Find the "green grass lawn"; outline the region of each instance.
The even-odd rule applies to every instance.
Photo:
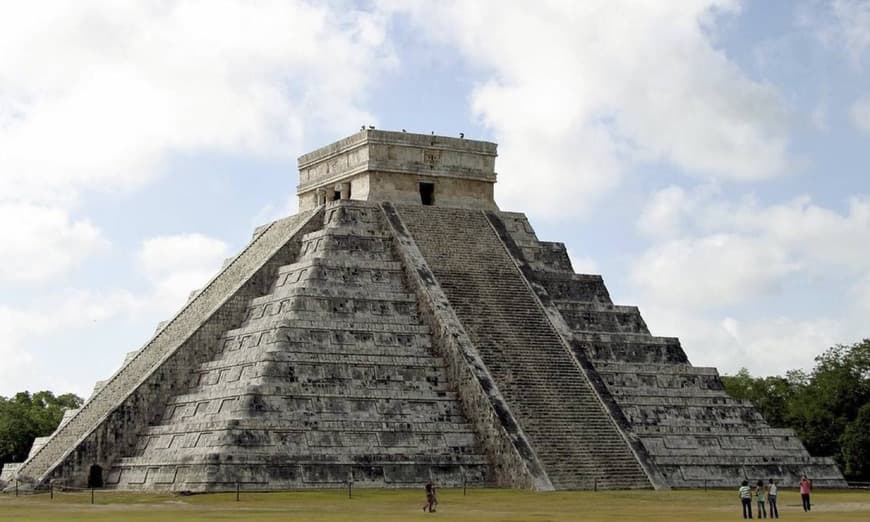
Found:
[[[494,489],[473,489],[464,497],[461,489],[440,490],[438,513],[423,513],[424,494],[422,490],[354,490],[352,499],[347,498],[347,490],[330,490],[266,493],[241,493],[241,501],[235,502],[235,493],[180,496],[96,491],[96,505],[90,505],[90,493],[56,493],[53,501],[45,494],[28,496],[0,495],[0,520],[45,521],[219,521],[223,520],[310,521],[376,520],[381,521],[445,520],[482,522],[493,521],[560,521],[564,520],[611,521],[732,521],[742,518],[736,491],[712,490],[577,492],[535,493],[523,491]],[[816,491],[813,496],[813,513],[803,513],[797,491],[781,491],[779,498],[781,518],[785,520],[820,521],[845,520],[870,521],[870,491]]]

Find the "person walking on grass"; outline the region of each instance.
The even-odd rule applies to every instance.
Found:
[[[767,518],[765,506],[766,502],[766,491],[762,480],[758,480],[756,486],[755,491],[755,495],[757,503],[758,513],[758,519]]]
[[[741,485],[738,491],[739,497],[741,501],[743,510],[743,519],[752,519],[752,508],[751,489],[748,485],[748,481],[744,480]]]
[[[799,484],[799,488],[802,501],[803,510],[807,512],[811,511],[810,494],[812,490],[812,483],[805,475],[802,476]]]
[[[768,501],[769,507],[770,518],[778,518],[777,500],[777,496],[778,488],[773,478],[769,479],[769,484],[767,494]]]
[[[438,503],[436,493],[436,488],[430,480],[425,486],[426,495],[427,503],[423,507],[423,511],[426,512],[427,510],[431,513],[436,511],[435,507]]]

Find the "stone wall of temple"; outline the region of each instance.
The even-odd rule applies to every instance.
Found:
[[[843,477],[830,458],[810,457],[793,430],[771,428],[749,403],[728,397],[715,368],[692,367],[677,338],[652,336],[636,307],[613,305],[601,276],[574,274],[563,244],[539,242],[524,214],[502,212],[494,215],[506,232],[504,238],[538,294],[563,319],[578,359],[587,360],[619,409],[618,415],[627,421],[631,433],[641,441],[645,452],[672,487],[730,487],[744,479],[776,478],[785,486],[795,485],[803,473],[813,478],[816,485],[845,486]]]

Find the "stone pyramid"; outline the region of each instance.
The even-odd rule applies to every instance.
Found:
[[[442,485],[500,486],[538,489],[645,488],[731,486],[745,478],[777,478],[789,486],[805,473],[823,487],[846,484],[831,459],[810,457],[793,431],[771,428],[750,404],[728,397],[715,369],[691,366],[677,339],[651,336],[636,307],[613,305],[601,276],[574,274],[563,244],[539,241],[524,214],[500,211],[494,201],[496,144],[418,134],[365,130],[300,158],[299,213],[259,228],[246,248],[200,291],[108,380],[99,383],[81,409],[69,412],[54,435],[38,440],[25,463],[7,465],[3,476],[44,488],[51,480],[73,486],[101,486],[129,490],[266,490],[315,487],[411,487],[433,480]]]

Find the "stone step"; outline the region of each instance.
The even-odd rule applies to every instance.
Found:
[[[419,326],[419,319],[416,312],[404,312],[386,307],[375,311],[356,312],[350,311],[345,312],[337,311],[326,313],[318,311],[306,311],[288,310],[277,312],[273,315],[265,315],[266,309],[261,309],[246,315],[241,327],[267,327],[287,322],[312,322],[343,321],[347,324],[358,324],[363,323],[377,325],[394,325]]]
[[[595,361],[595,368],[601,374],[623,374],[621,373],[636,375],[660,375],[665,374],[669,375],[702,376],[719,376],[718,372],[715,368],[707,367],[698,367],[685,363],[636,363],[612,361],[605,361]]]
[[[315,265],[299,268],[279,275],[270,290],[272,292],[279,292],[284,288],[290,288],[300,286],[318,288],[341,288],[349,294],[364,294],[375,289],[394,290],[403,290],[405,286],[402,272],[398,270],[372,269],[364,269],[341,266],[332,267],[323,265]],[[328,259],[342,260],[353,257],[334,254],[330,254]],[[367,261],[366,264],[393,264],[386,261]],[[327,259],[318,257],[310,257],[303,260],[305,262]]]
[[[407,402],[456,401],[456,393],[446,388],[429,390],[401,390],[401,396],[397,396],[389,390],[368,389],[363,387],[357,388],[346,386],[327,386],[317,390],[302,389],[291,382],[276,383],[266,377],[237,383],[229,383],[219,389],[197,390],[193,392],[175,395],[168,401],[168,405],[196,403],[203,401],[213,401],[219,399],[236,399],[240,397],[253,397],[297,400],[309,398],[350,400],[354,399],[369,400],[377,400],[384,399]]]
[[[304,351],[300,348],[287,348],[265,349],[261,348],[249,349],[248,352],[260,351],[253,359],[241,358],[221,358],[200,365],[199,371],[205,372],[253,364],[282,363],[369,368],[405,368],[436,369],[441,372],[445,367],[442,360],[434,357],[423,348],[394,348],[386,353],[385,347],[362,348],[348,345],[348,350],[314,350]]]
[[[366,454],[365,465],[371,465],[393,463],[424,464],[452,463],[454,464],[481,465],[487,465],[485,457],[478,454],[467,454],[448,452],[439,452],[412,454],[397,452],[393,453],[383,452],[366,452],[358,447],[358,453],[323,453],[301,454],[297,455],[280,453],[281,465],[296,464],[319,464],[323,463],[346,464],[361,464],[359,460],[355,455]],[[253,448],[249,451],[242,447],[233,450],[232,460],[235,465],[273,463],[276,457],[276,452],[266,452]],[[176,458],[162,462],[154,462],[148,457],[126,457],[119,459],[117,466],[158,465],[174,464],[179,462],[177,455]],[[215,464],[214,451],[210,450],[191,454],[189,458],[184,459],[183,464],[195,464],[200,463]]]
[[[485,457],[481,455],[479,449],[469,446],[447,446],[445,442],[434,437],[425,438],[419,437],[416,444],[393,446],[391,440],[380,441],[376,433],[366,437],[359,436],[354,444],[352,433],[329,433],[324,435],[314,432],[285,434],[287,438],[279,444],[260,445],[246,441],[240,442],[234,438],[214,445],[187,446],[177,442],[170,448],[156,448],[146,447],[141,455],[122,458],[121,464],[133,464],[145,462],[164,463],[179,463],[179,451],[184,452],[184,462],[224,452],[231,454],[237,461],[280,458],[282,463],[290,463],[295,461],[320,458],[327,459],[331,457],[344,459],[356,456],[365,455],[367,459],[374,454],[384,456],[395,455],[409,461],[416,461],[421,456],[449,455],[452,457],[468,457],[464,462],[480,464],[485,463]],[[454,462],[464,460],[457,458]]]
[[[254,364],[261,362],[287,362],[337,364],[359,364],[365,366],[403,366],[416,367],[435,366],[442,367],[443,363],[440,359],[433,357],[426,346],[422,342],[409,346],[359,346],[351,344],[319,346],[301,342],[277,343],[224,352],[220,357],[200,365],[199,371],[205,371]]]
[[[294,299],[301,301],[310,300],[338,300],[384,302],[399,302],[410,303],[416,306],[416,297],[402,288],[391,289],[369,288],[367,293],[354,292],[345,287],[336,285],[317,287],[297,285],[287,287],[278,292],[270,293],[250,301],[249,308],[270,304],[279,303],[287,300]]]
[[[230,429],[227,422],[222,420],[209,422],[181,422],[168,425],[155,425],[147,427],[142,434],[147,435],[166,435],[231,429],[235,430],[276,430],[291,431],[295,429],[316,429],[320,431],[352,432],[365,431],[374,432],[449,433],[473,434],[473,429],[468,422],[435,421],[427,422],[402,422],[387,420],[356,420],[337,417],[331,420],[321,420],[313,418],[301,423],[290,424],[273,419],[255,419],[249,418],[232,420]]]
[[[225,339],[249,335],[263,334],[278,330],[287,335],[291,335],[290,331],[295,330],[325,332],[335,331],[342,332],[359,332],[397,334],[429,334],[429,327],[419,324],[406,324],[330,318],[326,319],[297,318],[293,319],[282,318],[271,323],[263,322],[256,324],[245,325],[239,328],[229,330],[221,337]]]
[[[630,465],[634,458],[627,445],[552,326],[482,213],[468,210],[426,209],[425,213],[416,208],[401,206],[398,211],[407,226],[513,413],[522,427],[556,489],[569,489],[577,486],[577,470],[590,469],[601,475],[607,473],[603,460],[589,460],[597,454],[614,462],[624,458]],[[635,482],[649,485],[649,481],[635,460],[634,464]],[[574,471],[562,473],[553,466],[564,464]]]
[[[380,228],[376,230],[372,229],[349,227],[326,227],[319,230],[307,233],[302,238],[303,243],[315,241],[321,239],[350,238],[354,240],[363,240],[367,242],[379,241],[383,244],[392,243],[392,235]]]
[[[278,268],[278,277],[306,268],[328,268],[345,269],[357,271],[376,271],[402,273],[402,267],[400,262],[396,261],[389,261],[367,260],[357,258],[353,256],[336,254],[325,257],[316,257],[299,260],[293,263],[282,266]]]
[[[694,424],[672,425],[637,425],[634,430],[637,435],[644,436],[675,435],[682,436],[715,436],[720,437],[724,436],[743,437],[758,436],[791,437],[799,440],[795,432],[791,429],[773,428],[767,425],[733,424],[726,424],[721,426],[715,426],[708,423],[698,423]]]
[[[702,408],[715,407],[719,408],[730,407],[752,409],[752,404],[749,400],[734,399],[723,392],[711,392],[707,397],[699,393],[671,394],[664,393],[659,389],[650,389],[647,394],[638,393],[639,390],[632,393],[614,393],[621,405],[629,406],[645,406],[651,408],[662,406],[672,406]]]

